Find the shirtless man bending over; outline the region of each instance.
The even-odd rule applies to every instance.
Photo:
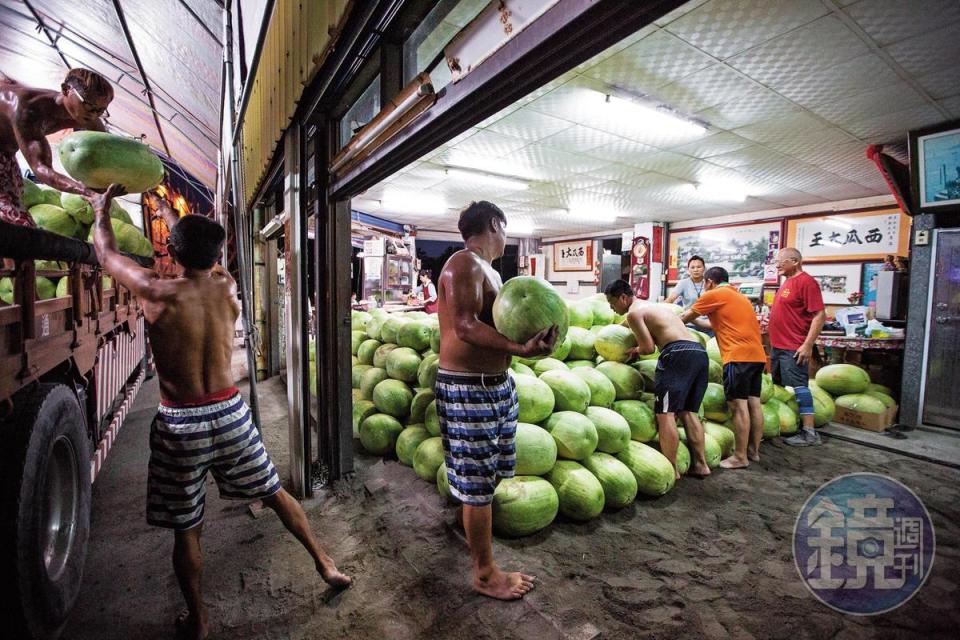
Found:
[[[90,198],[96,195],[82,184],[55,171],[52,165],[51,149],[45,136],[66,129],[105,131],[102,119],[114,95],[113,89],[109,82],[97,73],[84,69],[70,69],[59,91],[27,87],[0,73],[0,220],[34,228],[36,223],[22,205],[23,183],[16,157],[16,152],[21,151],[39,181],[61,191],[78,194]]]
[[[151,429],[147,511],[148,523],[174,530],[173,566],[188,608],[176,621],[181,634],[191,638],[205,638],[208,633],[208,615],[201,596],[201,558],[200,545],[207,472],[212,472],[222,498],[261,501],[276,512],[285,526],[309,551],[322,578],[333,587],[346,588],[352,579],[341,573],[313,536],[306,516],[299,503],[282,488],[276,471],[262,443],[259,431],[233,380],[230,365],[235,321],[239,314],[235,282],[217,263],[226,234],[220,225],[202,216],[192,215],[179,219],[170,231],[170,256],[184,268],[180,278],[163,279],[118,252],[109,215],[111,199],[124,193],[124,188],[113,184],[104,194],[91,199],[96,213],[94,242],[99,262],[114,279],[139,297],[148,324],[160,384],[161,404]]]
[[[513,477],[515,465],[515,435],[518,412],[518,399],[514,381],[507,373],[512,356],[533,357],[551,353],[557,337],[557,327],[552,327],[537,334],[524,344],[513,343],[493,327],[492,306],[501,286],[501,279],[490,263],[504,254],[506,217],[492,202],[473,202],[461,213],[458,226],[466,246],[448,260],[439,278],[438,299],[441,336],[439,367],[435,390],[450,491],[463,505],[463,521],[473,566],[473,588],[483,595],[504,600],[520,599],[533,588],[534,577],[517,572],[505,573],[494,563],[492,548],[492,499],[498,479]]]
[[[711,472],[705,457],[705,443],[704,430],[699,418],[699,410],[707,387],[709,366],[706,351],[700,343],[692,340],[690,332],[677,315],[663,307],[634,298],[630,285],[625,280],[617,280],[609,285],[605,292],[608,302],[615,312],[626,316],[625,323],[633,332],[638,344],[634,352],[640,355],[647,355],[660,348],[660,355],[655,375],[655,412],[661,451],[675,467],[676,479],[680,478],[676,460],[679,440],[675,416],[678,412],[685,427],[686,440],[691,450],[691,463],[688,474],[699,477],[709,476]]]

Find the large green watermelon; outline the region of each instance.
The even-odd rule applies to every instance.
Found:
[[[129,193],[140,193],[156,187],[163,180],[164,168],[159,159],[148,146],[128,137],[93,131],[76,131],[63,138],[59,144],[58,153],[61,163],[69,175],[90,188],[103,189],[114,183],[123,185]]]
[[[657,427],[653,411],[646,403],[638,400],[621,400],[614,403],[612,409],[624,417],[631,430],[631,439],[640,442],[650,442],[657,434]]]
[[[886,404],[881,400],[871,395],[863,393],[853,393],[839,396],[835,398],[835,402],[836,406],[860,412],[878,414],[883,414],[887,409]]]
[[[367,418],[377,413],[377,409],[371,400],[360,400],[354,401],[352,409],[353,437],[359,437],[359,428],[361,423]]]
[[[639,371],[628,365],[622,363],[605,361],[597,365],[596,370],[607,376],[613,384],[616,391],[616,400],[638,399],[644,388],[643,378]]]
[[[538,377],[552,389],[555,400],[555,410],[560,411],[569,411],[584,412],[589,405],[591,400],[590,388],[584,380],[569,370],[549,370]]]
[[[418,383],[421,388],[433,390],[435,386],[436,379],[439,371],[439,356],[432,354],[425,357],[418,368],[417,375],[417,379]]]
[[[92,224],[95,216],[94,211],[89,201],[81,195],[65,192],[60,195],[60,205],[79,223],[85,225]]]
[[[549,482],[536,476],[518,476],[501,480],[495,489],[492,506],[493,529],[498,535],[508,537],[519,537],[532,534],[548,526],[556,517],[559,507],[559,498],[557,492]]]
[[[786,403],[781,403],[777,405],[780,427],[780,435],[790,435],[796,433],[798,429],[798,414]]]
[[[868,389],[865,393],[882,401],[888,408],[896,406],[896,402],[889,394],[882,392]]]
[[[408,415],[413,397],[413,393],[407,384],[399,380],[393,379],[385,379],[375,385],[372,395],[373,402],[379,411],[399,419]]]
[[[719,466],[723,456],[723,451],[722,446],[719,441],[710,434],[705,431],[704,437],[705,447],[704,452],[708,465],[711,469]]]
[[[544,424],[544,428],[549,432],[557,443],[558,457],[575,460],[581,460],[595,451],[598,441],[598,436],[596,428],[591,420],[582,414],[571,411],[558,411],[550,416]]]
[[[386,370],[378,367],[372,367],[361,375],[359,388],[363,399],[372,400],[374,388],[382,381],[388,378]]]
[[[546,281],[530,276],[518,276],[507,281],[500,290],[493,304],[492,313],[495,326],[499,332],[515,343],[524,344],[537,333],[552,326],[558,326],[557,341],[562,343],[566,336],[569,325],[567,307],[554,288]]]
[[[523,374],[518,374],[514,377],[517,390],[519,406],[519,421],[537,424],[548,418],[555,408],[555,397],[552,389],[547,383],[534,376],[530,376]]]
[[[376,351],[383,344],[379,341],[374,339],[367,339],[358,346],[357,357],[362,364],[373,365],[374,356]]]
[[[131,224],[115,218],[111,218],[111,224],[117,243],[118,249],[123,252],[143,257],[152,257],[154,254],[153,246],[145,237],[139,229]],[[91,226],[88,236],[87,241],[93,243],[96,226]]]
[[[409,420],[410,424],[420,424],[425,423],[426,410],[430,403],[435,400],[435,395],[433,391],[429,389],[421,389],[415,394],[411,403]]]
[[[591,406],[586,409],[586,415],[596,427],[598,439],[596,450],[602,452],[613,454],[617,453],[626,448],[631,438],[631,429],[625,418],[615,411],[604,407]]]
[[[352,388],[359,390],[363,373],[372,368],[372,365],[366,364],[358,364],[353,366],[351,371],[352,381]]]
[[[610,454],[599,452],[595,452],[581,462],[600,482],[605,498],[605,506],[612,509],[624,508],[634,501],[638,492],[637,480],[629,468],[622,462]]]
[[[568,356],[568,360],[588,360],[592,361],[596,355],[595,348],[595,343],[596,335],[585,328],[578,326],[569,328],[568,333],[570,339],[571,347]]]
[[[562,361],[568,358],[572,344],[569,333],[562,342],[557,343],[554,350],[550,355],[554,359]]]
[[[351,336],[351,352],[355,357],[358,353],[359,348],[366,338],[366,333],[362,331],[352,331]]]
[[[763,437],[768,438],[777,437],[780,433],[780,406],[786,406],[775,398],[771,398],[768,402],[762,405],[763,416],[764,420],[763,427]]]
[[[441,437],[429,437],[420,443],[416,449],[413,456],[413,467],[417,476],[426,481],[435,481],[437,470],[444,461],[444,451]]]
[[[630,357],[628,352],[632,349],[637,347],[637,341],[632,331],[627,327],[620,325],[608,325],[598,332],[594,345],[597,353],[609,361],[620,362],[627,362]]]
[[[596,364],[590,360],[568,360],[565,362],[570,370],[580,368],[595,368]]]
[[[515,438],[516,459],[515,474],[520,475],[540,476],[548,472],[555,465],[557,458],[557,445],[552,435],[545,429],[535,425],[518,421]]]
[[[367,312],[354,310],[351,315],[351,326],[354,331],[365,331],[367,324],[373,317]]]
[[[395,451],[396,441],[403,429],[402,425],[394,417],[384,414],[375,414],[368,417],[361,422],[359,430],[360,441],[365,450],[372,454],[382,456]]]
[[[659,361],[656,359],[650,359],[646,360],[640,360],[631,365],[640,372],[643,378],[645,388],[653,389],[655,385],[656,375],[656,371]]]
[[[382,325],[380,329],[382,338],[385,343],[397,343],[399,332],[402,327],[412,320],[399,315],[391,315]]]
[[[711,382],[721,384],[723,383],[723,369],[721,364],[713,360],[708,360],[708,381]]]
[[[551,357],[547,357],[535,362],[533,369],[535,375],[539,376],[548,371],[559,370],[568,370],[568,366],[560,360]]]
[[[688,471],[691,465],[691,454],[683,439],[678,444],[676,458],[676,472],[684,476]]]
[[[638,492],[650,496],[658,496],[666,493],[675,485],[675,470],[669,460],[660,452],[645,444],[635,441],[631,441],[626,449],[616,454],[617,459],[624,463],[631,471],[637,480]]]
[[[381,330],[382,330],[382,324],[386,321],[387,317],[371,314],[371,318],[367,323],[366,330],[367,334],[371,339],[381,343],[383,342]]]
[[[593,322],[593,326],[603,326],[610,325],[614,320],[616,315],[603,294],[598,294],[599,297],[595,298],[590,301],[590,305],[592,309]]]
[[[559,500],[559,511],[567,517],[579,521],[585,521],[595,518],[602,512],[605,502],[604,490],[599,480],[587,469],[577,462],[569,460],[558,460],[555,466],[545,477],[557,492]]]
[[[56,205],[46,204],[38,204],[29,209],[29,213],[38,227],[45,230],[62,236],[74,238],[80,232],[81,228],[74,218],[67,213],[62,207]]]
[[[834,397],[850,394],[859,394],[864,392],[869,388],[870,382],[869,376],[865,370],[853,364],[832,364],[823,367],[817,371],[815,378],[817,385]]]
[[[836,408],[833,398],[825,391],[818,387],[816,388],[811,387],[814,407],[814,422],[817,427],[822,426],[832,420],[835,414]]]
[[[574,375],[578,376],[586,383],[590,390],[590,405],[602,407],[610,407],[613,403],[616,397],[616,390],[609,378],[592,367],[579,367],[573,370]]]
[[[733,453],[735,446],[735,436],[733,432],[722,425],[709,421],[703,423],[704,433],[710,435],[719,445],[721,449],[721,456],[726,457]]]
[[[523,363],[518,361],[511,362],[511,368],[514,372],[531,376],[536,377],[536,373],[530,367]]]
[[[403,464],[407,466],[413,466],[413,458],[414,454],[421,443],[431,437],[423,425],[412,425],[405,428],[399,435],[397,439],[395,449],[398,460]]]
[[[34,206],[41,204],[47,203],[44,192],[37,184],[26,178],[23,178],[23,190],[21,198],[21,203],[24,209],[28,210]]]
[[[708,358],[722,365],[722,358],[716,337],[712,337],[707,341],[706,348]]]
[[[592,305],[587,301],[573,302],[568,306],[569,320],[571,328],[575,326],[580,328],[589,329],[593,324],[593,312]]]
[[[424,425],[431,436],[441,436],[441,431],[438,413],[436,405],[436,400],[432,400],[426,407],[424,419]]]
[[[425,321],[412,321],[401,326],[397,334],[397,344],[402,347],[408,347],[418,352],[423,351],[430,348],[430,339],[433,329],[433,325]]]
[[[449,502],[453,500],[453,496],[450,490],[446,464],[444,463],[438,468],[436,478],[436,483],[439,494]]]
[[[388,355],[399,346],[394,343],[387,342],[378,347],[374,353],[372,363],[374,367],[381,368],[385,368]]]
[[[761,378],[761,393],[760,397],[761,403],[765,403],[772,397],[774,397],[774,384],[772,380],[772,376],[764,371]]]
[[[708,383],[706,391],[703,398],[703,408],[705,413],[724,413],[727,409],[727,405],[723,387],[722,385],[715,383]]]
[[[894,397],[894,394],[892,389],[886,386],[880,384],[874,383],[870,383],[868,387],[867,392],[878,392],[886,394],[887,396]]]

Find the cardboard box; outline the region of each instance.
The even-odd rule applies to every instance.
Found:
[[[882,432],[894,424],[898,410],[898,405],[888,408],[886,412],[882,414],[868,413],[857,411],[838,406],[832,421],[839,423],[875,432]]]

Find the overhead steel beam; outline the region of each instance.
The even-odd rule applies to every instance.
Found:
[[[165,138],[156,107],[151,86],[147,75],[141,61],[125,18],[123,10],[119,0],[113,0],[113,5],[125,38],[141,77],[145,90],[153,115],[158,132],[165,151],[168,157],[172,157],[169,147]]]
[[[56,52],[67,67],[71,67],[65,56],[58,47],[55,39],[51,36],[38,12],[34,9],[28,0],[22,0],[24,4],[37,22],[39,28],[45,35]]]
[[[209,29],[203,21],[184,0],[179,0],[179,2],[188,12],[201,27],[221,48],[223,45],[222,41]]]

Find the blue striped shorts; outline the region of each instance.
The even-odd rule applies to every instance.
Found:
[[[506,374],[477,374],[448,371],[441,369],[436,377],[435,394],[450,491],[456,499],[469,506],[483,506],[491,503],[498,479],[513,477],[515,468],[515,435],[519,409],[516,387],[513,378]]]
[[[174,407],[161,405],[151,427],[147,506],[147,522],[152,525],[184,531],[200,524],[203,520],[207,471],[212,472],[222,498],[249,500],[262,499],[273,495],[282,488],[278,475],[262,443],[259,431],[242,396],[237,392],[228,399],[198,406]]]

